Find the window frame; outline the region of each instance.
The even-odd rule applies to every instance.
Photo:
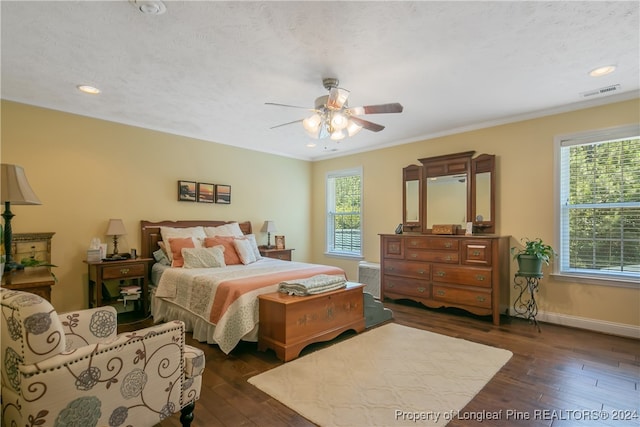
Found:
[[[325,255],[338,258],[357,259],[364,259],[363,254],[364,239],[363,232],[363,191],[364,183],[363,170],[362,166],[358,166],[346,169],[331,171],[327,171],[325,179]],[[360,176],[360,209],[359,213],[360,221],[360,247],[358,253],[335,250],[332,245],[334,234],[333,221],[330,219],[332,214],[331,209],[335,208],[335,188],[330,183],[330,179],[356,175]]]
[[[557,261],[554,265],[552,276],[557,280],[583,283],[588,284],[612,286],[640,289],[640,281],[638,276],[632,273],[627,275],[623,274],[610,274],[585,271],[576,271],[564,267],[568,262],[566,253],[569,242],[563,242],[563,220],[562,197],[564,193],[562,186],[562,147],[625,139],[632,139],[640,135],[640,124],[625,125],[554,136],[554,150],[555,160],[554,175],[555,204],[554,215],[556,223],[556,233],[555,246],[559,252]]]

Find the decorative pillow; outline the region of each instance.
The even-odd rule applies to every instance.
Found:
[[[251,244],[256,260],[258,260],[262,259],[262,256],[259,251],[255,235],[254,234],[250,234],[244,236]]]
[[[212,268],[225,267],[224,254],[224,246],[219,245],[208,248],[183,248],[181,252],[184,260],[183,268],[189,269],[192,268]]]
[[[215,237],[209,237],[205,238],[204,243],[204,247],[211,247],[215,246],[220,245],[224,246],[224,258],[226,266],[240,264],[242,263],[240,259],[233,243],[235,238],[231,236],[217,236]]]
[[[226,224],[214,227],[203,227],[206,235],[208,237],[225,236],[242,237],[243,233],[237,221],[232,223]]]
[[[171,249],[172,253],[172,258],[171,267],[182,267],[184,263],[182,252],[183,248],[195,248],[194,239],[191,237],[175,237],[173,238],[169,238],[169,245]]]
[[[156,261],[157,262],[163,265],[171,266],[171,263],[167,257],[164,250],[161,248],[153,252],[153,256]]]
[[[249,239],[243,238],[234,238],[233,244],[240,259],[242,263],[246,265],[257,261],[253,251],[252,245]]]
[[[195,247],[203,247],[200,239],[204,239],[206,235],[202,226],[192,227],[186,227],[182,228],[178,227],[163,227],[165,226],[159,228],[166,250],[167,256],[171,262],[173,259],[173,255],[175,252],[171,247],[169,239],[172,238],[177,238],[192,237],[194,242]],[[180,255],[180,250],[177,251]]]

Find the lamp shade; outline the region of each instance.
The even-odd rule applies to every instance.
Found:
[[[278,231],[275,225],[275,222],[271,220],[266,220],[268,221],[265,221],[261,230],[263,232],[267,232],[269,233]]]
[[[9,202],[13,205],[40,205],[41,202],[32,189],[29,184],[23,168],[17,165],[1,163],[0,192],[0,198],[2,202]]]
[[[108,225],[107,232],[106,230],[106,235],[111,236],[116,236],[127,235],[126,230],[122,220],[120,219],[110,219]]]

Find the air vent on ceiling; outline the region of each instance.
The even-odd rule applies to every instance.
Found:
[[[612,85],[605,87],[581,93],[582,98],[588,98],[593,96],[597,96],[608,95],[612,93],[616,92],[620,90],[620,84],[614,84],[616,85]]]

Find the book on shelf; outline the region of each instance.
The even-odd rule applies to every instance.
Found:
[[[129,295],[130,294],[138,294],[142,291],[140,286],[131,285],[133,286],[124,286],[120,287],[120,293]]]

